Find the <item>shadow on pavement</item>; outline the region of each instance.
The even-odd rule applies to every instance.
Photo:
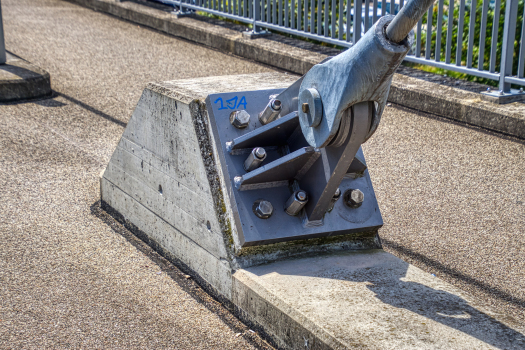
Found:
[[[125,127],[127,126],[127,123],[121,121],[107,114],[72,97],[67,95],[60,92],[56,92],[57,95],[64,98],[69,101],[83,108],[88,111],[100,116],[103,118],[120,126]]]

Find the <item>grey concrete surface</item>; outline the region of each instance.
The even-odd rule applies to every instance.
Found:
[[[45,71],[26,61],[8,52],[6,52],[7,59],[5,64],[0,65],[0,102],[9,102],[35,98],[40,98],[51,95],[50,75]]]
[[[104,169],[147,82],[185,77],[267,71],[264,67],[185,42],[60,1],[3,0],[6,47],[51,73],[57,97],[49,100],[0,106],[0,234],[3,245],[0,251],[0,348],[63,348],[67,347],[164,348],[176,345],[180,348],[250,348],[243,335],[237,337],[212,313],[208,312],[177,287],[177,280],[169,279],[163,265],[155,265],[154,254],[129,243],[133,238],[114,222],[101,220],[91,208],[99,198],[99,173]],[[523,157],[525,152],[523,142],[436,119],[398,106],[392,106],[386,111],[378,132],[364,148],[385,221],[381,234],[386,249],[490,303],[499,311],[525,322],[524,309],[523,215],[525,208]]]
[[[523,349],[525,345],[525,325],[521,325],[497,311],[487,307],[464,292],[382,250],[336,252],[313,257],[286,260],[239,270],[234,275],[234,303],[251,315],[261,324],[278,335],[279,342],[293,349],[458,349]]]
[[[148,82],[170,78],[269,71],[265,67],[161,34],[66,2],[53,0],[2,0],[7,48],[48,71],[53,78],[52,85],[58,96],[52,99],[0,106],[0,349],[122,348],[233,349],[252,349],[266,345],[209,297],[196,298],[194,294],[198,287],[171,265],[161,259],[150,249],[145,249],[113,221],[108,221],[98,213],[96,204],[99,199],[99,174],[105,168],[144,87]]]
[[[246,30],[244,26],[198,16],[190,18],[178,18],[170,14],[172,8],[165,6],[144,6],[147,1],[141,0],[118,2],[111,0],[66,0],[75,3],[156,29],[160,31],[243,57],[303,75],[314,65],[331,56],[338,54],[339,50],[275,34],[254,41],[241,34]],[[389,101],[418,110],[525,139],[525,103],[514,102],[504,106],[483,100],[478,92],[487,90],[485,85],[466,83],[438,75],[422,73],[434,76],[430,79],[421,77],[422,72],[403,66],[394,77],[391,87]],[[411,70],[417,73],[405,76]],[[462,87],[469,84],[467,89]]]
[[[234,203],[221,167],[222,158],[213,139],[207,95],[227,91],[233,92],[251,89],[256,84],[262,89],[286,86],[293,78],[281,73],[263,73],[178,80],[148,84],[101,179],[101,197],[107,209],[127,226],[169,259],[181,261],[192,269],[192,273],[209,287],[210,292],[236,307],[238,315],[263,329],[280,348],[343,349],[357,347],[379,349],[395,348],[412,349],[521,349],[525,344],[525,325],[434,276],[382,250],[358,252],[356,246],[344,249],[341,243],[317,245],[313,239],[286,256],[286,246],[258,246],[265,253],[243,252],[233,220]],[[323,254],[312,259],[312,250],[318,248]],[[261,266],[254,266],[241,260],[250,258]],[[348,234],[347,242],[360,239]],[[248,106],[255,102],[247,96]]]

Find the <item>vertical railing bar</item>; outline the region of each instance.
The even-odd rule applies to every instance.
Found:
[[[278,0],[279,4],[278,9],[279,14],[278,15],[278,22],[279,26],[282,26],[283,24],[283,1],[285,0]]]
[[[338,21],[339,27],[338,38],[339,40],[343,40],[343,9],[344,11],[343,2],[345,0],[339,0],[339,16]]]
[[[437,23],[436,24],[436,33],[435,54],[435,60],[436,62],[440,62],[441,58],[441,50],[442,24],[443,14],[444,0],[439,0],[438,3]]]
[[[331,11],[331,38],[335,38],[336,30],[336,0],[332,0]]]
[[[309,11],[308,4],[309,4],[308,0],[304,0],[304,31],[307,32],[308,32],[308,15]]]
[[[457,44],[456,51],[456,66],[461,66],[462,60],[462,52],[464,24],[465,10],[465,0],[460,0],[460,8],[458,20]]]
[[[370,0],[365,0],[364,11],[365,16],[364,21],[364,26],[365,32],[369,30],[370,26],[369,10],[370,6]]]
[[[422,40],[421,36],[422,28],[422,17],[418,22],[416,31],[417,35],[416,42],[416,51],[415,56],[419,58],[421,55],[421,44]]]
[[[242,7],[243,5],[243,17],[247,17],[247,0],[242,0],[243,2]],[[205,0],[207,1],[209,0]]]
[[[283,0],[285,5],[285,14],[284,25],[285,27],[289,27],[289,1],[287,0]]]
[[[467,54],[467,68],[472,68],[473,56],[474,36],[475,34],[476,16],[477,0],[472,0],[471,3],[470,15],[469,28],[468,47]]]
[[[277,24],[277,10],[276,1],[278,0],[273,0],[272,5],[272,18],[271,23],[276,24]]]
[[[386,0],[382,0],[381,3],[381,16],[385,16],[386,12]]]
[[[490,64],[489,69],[491,73],[495,72],[497,60],[498,44],[499,28],[500,16],[501,0],[495,0],[495,4],[494,13],[492,33],[491,44]]]
[[[297,24],[297,29],[300,30],[301,30],[302,26],[302,10],[303,12],[302,5],[302,0],[297,0],[298,4]]]
[[[482,9],[482,14],[480,32],[479,50],[478,55],[478,70],[483,70],[484,62],[485,40],[486,38],[487,24],[488,8],[490,0],[483,0]]]
[[[520,47],[519,55],[518,70],[518,78],[522,78],[524,77],[525,69],[525,7],[524,5],[522,28],[521,32]]]
[[[511,84],[505,82],[505,76],[508,76],[512,75],[512,68],[515,36],[518,7],[518,0],[507,0],[504,24],[504,31],[502,48],[501,63],[500,75],[499,90],[505,92],[510,92]]]
[[[353,33],[352,37],[353,43],[354,44],[360,39],[361,35],[362,10],[362,0],[354,0],[354,10],[353,29]]]
[[[226,0],[228,4],[228,13],[232,14],[232,1],[234,0]]]
[[[404,0],[400,0],[400,7],[399,5],[400,11],[401,9],[404,5]],[[394,13],[395,11],[395,4],[394,6]]]
[[[310,33],[315,33],[315,0],[311,0],[310,9]]]
[[[432,6],[428,9],[427,16],[427,20],[426,27],[427,25],[426,32],[426,42],[425,55],[425,59],[429,60],[431,56],[431,44],[432,32],[433,12],[433,6]]]
[[[353,0],[347,0],[346,9],[346,41],[349,42],[350,42],[351,38],[350,36],[350,32],[351,24],[350,26],[351,21],[351,17],[350,19],[351,13],[350,9],[351,7],[351,1]]]
[[[324,0],[324,12],[323,16],[324,30],[324,36],[327,37],[329,36],[329,17],[330,19],[329,10],[329,0]]]
[[[373,0],[373,24],[375,24],[378,19],[377,12],[378,4],[378,0]]]
[[[454,0],[449,0],[449,7],[447,23],[447,28],[446,49],[446,55],[445,62],[449,65],[451,61],[452,43],[453,30],[454,14]]]
[[[322,26],[322,0],[318,0],[317,3],[317,34],[319,35],[323,35]]]
[[[295,0],[292,0],[292,6],[290,8],[290,16],[292,20],[290,24],[290,28],[295,28]],[[300,0],[299,3],[301,2]]]

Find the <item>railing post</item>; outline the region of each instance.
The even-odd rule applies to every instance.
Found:
[[[5,64],[6,62],[6,54],[5,45],[4,34],[2,17],[1,2],[0,0],[0,64]]]
[[[505,76],[512,75],[512,69],[515,37],[518,7],[518,0],[507,0],[504,24],[504,28],[502,48],[502,52],[500,72],[499,88],[501,92],[509,93],[511,88],[511,83],[505,83]]]
[[[253,12],[252,10],[253,18],[253,34],[257,34],[259,33],[259,29],[256,25],[258,17],[259,19],[260,17],[261,6],[260,1],[262,0],[252,0],[253,6]]]
[[[353,44],[357,43],[361,36],[362,11],[363,7],[363,0],[354,0],[354,8],[353,29],[353,39],[352,37]],[[368,12],[368,9],[365,9],[366,12]],[[364,28],[365,32],[368,29]]]

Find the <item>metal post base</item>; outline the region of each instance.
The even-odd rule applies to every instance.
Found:
[[[191,17],[195,15],[195,13],[191,11],[186,11],[174,10],[174,11],[170,13],[176,17],[176,18]]]
[[[505,92],[498,90],[489,90],[480,92],[483,100],[489,101],[493,103],[500,104],[505,104],[514,102],[525,101],[525,93],[523,88],[519,90],[513,89],[509,92]]]
[[[260,30],[256,32],[252,30],[250,30],[242,33],[243,38],[254,39],[270,36],[272,34],[268,31],[264,30]]]

